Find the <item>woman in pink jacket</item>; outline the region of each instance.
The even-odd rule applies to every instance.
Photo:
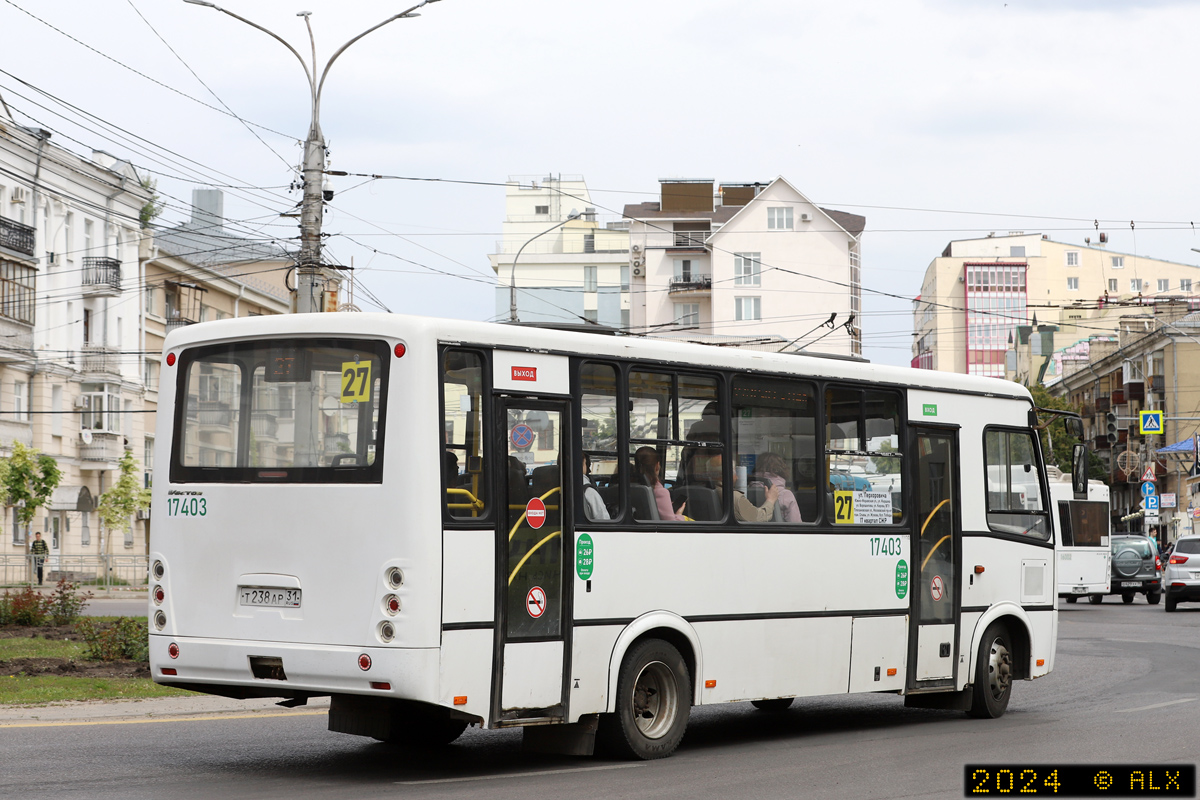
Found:
[[[670,495],[660,480],[661,464],[657,451],[652,446],[643,446],[636,451],[634,458],[636,472],[646,485],[651,486],[655,499],[660,518],[666,521],[688,521],[684,513],[686,502],[682,504],[677,511],[673,509]]]
[[[778,504],[781,510],[783,522],[802,522],[801,516],[797,501],[792,491],[787,488],[787,480],[783,477],[788,471],[785,460],[778,453],[768,452],[757,456],[755,464],[756,474],[759,479],[778,490]]]

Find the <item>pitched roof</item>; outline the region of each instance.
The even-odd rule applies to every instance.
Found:
[[[623,217],[633,219],[708,219],[716,223],[723,224],[742,208],[737,206],[721,206],[710,212],[661,211],[660,202],[652,201],[635,204],[625,204],[623,212]]]

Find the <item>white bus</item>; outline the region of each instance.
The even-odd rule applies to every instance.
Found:
[[[392,315],[316,314],[219,321],[178,329],[166,341],[156,458],[161,466],[154,486],[150,658],[157,682],[230,697],[281,697],[287,706],[329,696],[329,729],[405,743],[449,742],[467,726],[522,727],[528,748],[590,754],[596,735],[627,757],[666,757],[681,741],[692,705],[752,701],[759,709],[785,709],[798,697],[874,691],[902,695],[907,705],[961,709],[981,718],[1004,714],[1014,682],[1047,675],[1055,657],[1054,527],[1030,394],[1009,382],[833,358],[741,351],[659,340]],[[1038,493],[1016,492],[1009,477],[1018,471],[1041,487]]]
[[[1057,572],[1058,597],[1066,598],[1067,603],[1074,603],[1083,595],[1093,604],[1101,603],[1110,590],[1111,568],[1110,533],[1111,523],[1109,487],[1101,481],[1089,480],[1087,499],[1075,499],[1069,475],[1057,474],[1057,470],[1050,468],[1050,497],[1058,513]]]

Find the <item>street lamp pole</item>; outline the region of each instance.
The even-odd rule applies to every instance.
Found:
[[[510,311],[509,322],[518,322],[515,281],[515,271],[518,260],[525,247],[535,240],[579,218],[581,214],[573,208],[567,218],[551,227],[535,235],[522,244],[512,262],[510,274]]]
[[[297,15],[304,17],[310,40],[312,56],[312,70],[296,49],[280,36],[256,23],[206,0],[183,0],[187,3],[213,8],[267,34],[283,45],[300,61],[310,88],[311,108],[310,127],[304,145],[304,158],[302,170],[303,197],[301,205],[301,246],[297,266],[297,313],[315,312],[323,310],[319,301],[319,288],[327,279],[323,270],[321,254],[321,228],[323,219],[323,191],[326,145],[320,125],[320,102],[322,89],[331,66],[349,46],[376,30],[396,20],[420,16],[415,11],[436,0],[425,0],[386,19],[352,38],[336,50],[326,63],[318,80],[315,41],[309,18],[311,12],[301,12]]]

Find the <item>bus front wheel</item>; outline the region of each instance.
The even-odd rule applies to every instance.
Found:
[[[1005,713],[1011,696],[1012,684],[1012,647],[1007,628],[1003,623],[994,622],[986,629],[981,641],[976,664],[971,707],[967,713],[974,718],[998,718]]]
[[[618,678],[615,713],[602,716],[600,732],[603,743],[613,754],[627,758],[646,760],[668,757],[678,746],[685,732],[690,712],[692,686],[687,664],[674,646],[664,640],[648,639],[634,646],[624,658]]]

